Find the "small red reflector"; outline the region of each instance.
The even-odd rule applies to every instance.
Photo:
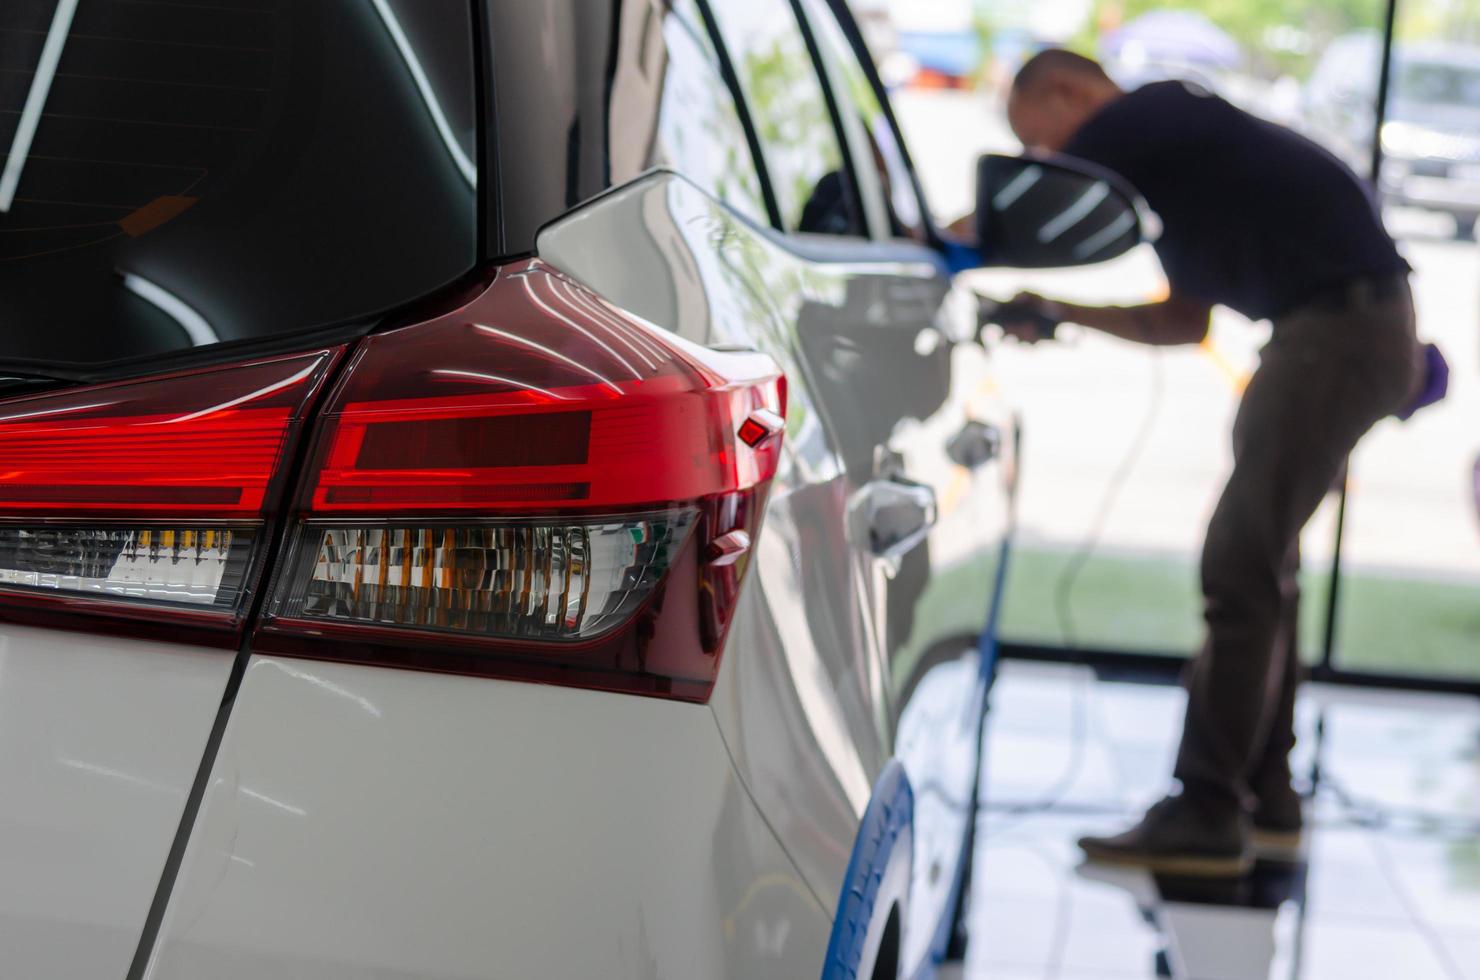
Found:
[[[742,442],[753,448],[771,436],[781,431],[784,426],[784,420],[776,413],[767,409],[757,409],[751,413],[741,425],[738,434]]]
[[[707,565],[716,568],[730,566],[743,558],[750,548],[751,542],[750,535],[742,530],[734,530],[715,539],[708,547],[706,554]]]

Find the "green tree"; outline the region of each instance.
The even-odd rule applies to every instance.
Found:
[[[1480,0],[1399,0],[1398,36],[1400,40],[1441,40],[1474,44],[1480,43]]]

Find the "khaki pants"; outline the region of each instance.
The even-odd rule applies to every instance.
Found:
[[[1340,472],[1345,460],[1360,439],[1377,421],[1400,410],[1421,384],[1421,361],[1415,337],[1412,299],[1405,285],[1381,289],[1366,281],[1350,286],[1345,302],[1300,309],[1278,320],[1238,411],[1233,434],[1235,466],[1210,523],[1200,566],[1208,637],[1188,676],[1189,699],[1175,774],[1189,793],[1251,808],[1263,794],[1289,785],[1288,753],[1294,744],[1293,714],[1297,676],[1298,537]]]

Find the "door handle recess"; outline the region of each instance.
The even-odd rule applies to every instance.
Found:
[[[928,485],[898,477],[871,481],[858,490],[849,501],[848,510],[851,537],[854,543],[881,558],[896,562],[923,540],[936,522],[938,514],[935,493]]]
[[[1002,451],[1003,439],[1001,430],[995,425],[970,419],[959,432],[946,442],[946,453],[953,463],[968,469],[975,469],[999,457]]]

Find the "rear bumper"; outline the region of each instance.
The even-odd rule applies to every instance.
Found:
[[[361,978],[584,977],[806,977],[820,974],[831,922],[738,783],[711,710],[703,706],[526,684],[260,657],[247,670],[164,918],[148,978]]]
[[[220,704],[233,661],[230,653],[175,644],[31,628],[0,622],[0,976],[44,980],[124,976],[133,957]]]

